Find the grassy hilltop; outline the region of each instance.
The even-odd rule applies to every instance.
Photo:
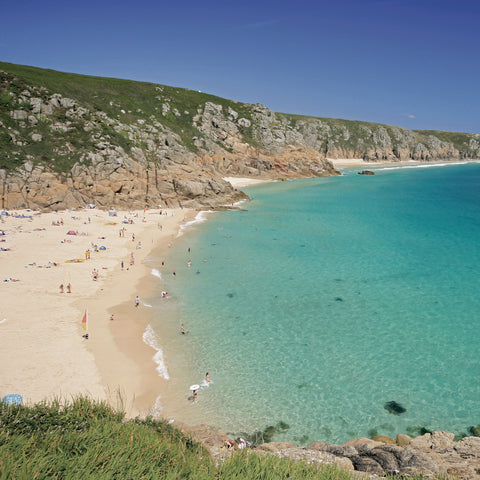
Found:
[[[430,131],[416,131],[368,122],[324,118],[272,112],[259,105],[246,104],[187,89],[121,79],[89,76],[0,62],[0,125],[2,129],[0,136],[0,168],[12,169],[19,166],[25,157],[38,161],[52,162],[58,171],[66,171],[79,161],[85,162],[85,151],[97,149],[97,139],[105,139],[127,152],[134,146],[149,150],[140,131],[136,138],[117,125],[138,125],[143,122],[149,124],[156,123],[179,136],[180,142],[189,152],[198,153],[202,148],[196,140],[209,135],[200,128],[199,114],[204,112],[206,103],[221,106],[224,117],[229,110],[244,121],[238,124],[236,133],[243,143],[268,151],[271,147],[259,131],[259,122],[280,137],[286,132],[292,132],[290,143],[305,143],[328,157],[341,150],[343,154],[363,156],[374,150],[387,149],[399,158],[408,147],[413,158],[417,153],[414,148],[426,152],[447,144],[452,147],[442,154],[476,158],[479,153],[479,135],[452,132]],[[18,123],[12,116],[12,112],[22,110],[28,115],[34,110],[30,100],[34,95],[47,104],[54,94],[75,100],[73,113],[64,105],[57,105],[53,112],[41,115],[39,121],[25,119],[24,125],[19,130]],[[227,152],[232,150],[220,137],[209,138]],[[63,124],[70,122],[67,129],[52,129],[52,122]],[[40,134],[43,141],[32,141],[32,133]],[[423,158],[418,153],[418,159],[429,159],[433,154],[425,153]],[[67,152],[62,147],[66,142],[70,147]]]
[[[240,195],[223,177],[253,177],[274,180],[334,175],[339,174],[327,158],[359,158],[369,161],[444,161],[480,158],[480,135],[432,131],[415,131],[393,126],[357,121],[311,117],[275,112],[260,104],[246,104],[187,89],[149,83],[74,74],[0,62],[0,187],[2,208],[68,208],[93,203],[102,206],[163,205],[196,208],[213,208],[240,200]]]

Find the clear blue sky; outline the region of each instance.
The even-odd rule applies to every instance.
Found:
[[[139,0],[135,1],[1,0],[0,60],[9,62],[84,74],[132,79],[189,88],[248,103],[261,103],[276,111],[318,116],[377,122],[417,129],[431,129],[480,133],[480,0],[245,0],[241,1],[219,0]]]

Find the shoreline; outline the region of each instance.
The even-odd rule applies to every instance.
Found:
[[[139,308],[134,307],[135,295],[147,300],[154,288],[148,258],[154,253],[159,257],[167,252],[184,225],[188,226],[199,213],[193,210],[166,209],[167,215],[159,215],[158,209],[117,212],[117,217],[110,217],[108,211],[83,209],[69,211],[41,213],[17,209],[20,219],[12,215],[2,219],[0,226],[6,233],[0,246],[12,249],[0,253],[3,276],[21,280],[17,282],[5,282],[0,294],[0,326],[5,346],[0,354],[1,368],[0,397],[13,393],[21,394],[27,404],[59,397],[69,398],[79,394],[87,394],[95,399],[106,400],[130,417],[150,415],[168,381],[160,376],[154,358],[156,350],[144,342],[143,335],[153,316],[153,309],[141,304]],[[83,258],[86,249],[93,242],[106,245],[106,251],[91,252],[91,259],[76,263],[65,263],[66,259]],[[89,313],[89,340],[82,339],[81,320],[87,306]],[[231,178],[237,187],[249,179],[252,184],[270,182],[268,180]],[[72,294],[59,294],[59,283],[72,283]],[[178,410],[178,406],[165,404],[161,408],[167,413]],[[419,162],[395,162],[392,166],[405,167]],[[93,267],[99,270],[99,279],[93,282],[91,274]],[[79,231],[79,235],[69,236],[65,233],[71,229]],[[136,264],[130,268],[129,259],[133,251]],[[373,162],[376,167],[391,166],[391,163]],[[119,238],[119,229],[126,226],[125,237]],[[122,225],[125,216],[136,223]],[[61,226],[51,225],[61,219],[65,223]],[[126,264],[123,272],[119,266],[122,260]],[[142,241],[142,248],[136,249],[137,241]],[[113,312],[115,320],[108,320]],[[136,241],[130,240],[133,233]]]
[[[106,400],[114,406],[123,409],[128,417],[149,414],[165,382],[157,373],[154,360],[155,350],[144,342],[143,335],[153,312],[141,304],[138,309],[134,304],[135,296],[148,297],[148,276],[152,274],[145,261],[155,248],[167,249],[184,223],[196,214],[194,210],[166,209],[161,216],[158,209],[117,212],[117,216],[110,216],[108,211],[82,209],[69,211],[41,213],[25,210],[16,210],[2,216],[1,257],[4,286],[0,293],[0,325],[5,345],[0,355],[1,372],[0,396],[15,393],[22,395],[26,404],[57,398],[64,399],[86,394],[97,400]],[[88,308],[88,340],[82,338],[82,317]],[[94,281],[92,275],[93,268],[98,271],[98,280]],[[71,293],[66,292],[66,285],[71,283]],[[64,293],[60,293],[59,284],[64,284]],[[136,263],[130,267],[131,253]],[[120,228],[125,228],[124,236],[120,237]],[[78,234],[66,235],[70,231]],[[91,250],[87,259],[87,249]]]

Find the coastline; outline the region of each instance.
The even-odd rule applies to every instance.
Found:
[[[160,256],[167,252],[181,228],[198,214],[194,210],[166,209],[167,215],[160,215],[158,209],[118,212],[114,218],[106,211],[84,209],[40,214],[30,211],[15,211],[24,218],[16,218],[11,211],[0,225],[6,233],[0,246],[12,249],[1,252],[2,280],[12,277],[19,282],[5,282],[0,294],[0,326],[5,345],[0,355],[1,367],[0,397],[14,392],[22,395],[27,404],[57,397],[68,398],[80,394],[87,394],[96,399],[105,400],[125,411],[128,417],[143,416],[150,414],[167,381],[159,375],[154,358],[156,350],[144,342],[143,335],[152,318],[153,310],[141,303],[139,309],[134,306],[135,297],[148,298],[153,287],[151,269],[146,262],[153,251]],[[67,259],[82,258],[92,242],[106,245],[106,251],[91,252],[91,259],[76,263],[65,263]],[[82,339],[81,320],[86,307],[89,311],[89,340]],[[233,186],[263,183],[270,180],[230,178]],[[59,294],[59,283],[72,283],[72,294]],[[100,271],[99,280],[93,281],[91,275],[93,267]],[[133,251],[136,264],[131,269],[128,263]],[[73,229],[81,234],[68,237],[65,232]],[[394,166],[406,166],[417,162],[396,162]],[[374,162],[369,165],[380,167],[393,164]],[[124,238],[119,237],[119,228],[127,228]],[[125,216],[134,224],[121,224]],[[64,226],[51,225],[62,219]],[[126,264],[123,272],[119,266],[122,260]],[[142,241],[142,248],[136,249],[137,241]],[[168,414],[169,405],[161,405]],[[115,320],[108,320],[113,312]],[[136,241],[130,240],[133,233]]]
[[[1,397],[14,392],[22,395],[27,404],[55,398],[67,400],[77,395],[86,394],[97,400],[107,400],[113,405],[124,410],[128,417],[149,414],[165,381],[158,374],[154,360],[155,350],[144,342],[142,337],[153,312],[141,302],[137,309],[134,303],[136,294],[141,298],[148,296],[150,270],[145,261],[153,249],[167,249],[182,225],[197,213],[192,210],[163,210],[163,216],[158,209],[117,212],[117,217],[93,208],[68,211],[41,213],[26,210],[9,212],[1,217],[2,243],[1,260],[4,284],[0,294],[0,326],[4,345],[0,355]],[[88,340],[82,338],[82,317],[88,308]],[[99,278],[94,282],[92,275],[95,268]],[[60,293],[59,284],[64,284],[64,293]],[[90,259],[86,259],[86,249],[90,249]],[[136,263],[130,266],[131,253]],[[75,235],[67,235],[68,231],[79,232]],[[71,294],[65,289],[71,283]],[[124,237],[118,232],[125,227]]]

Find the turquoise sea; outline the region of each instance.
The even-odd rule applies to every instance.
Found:
[[[170,382],[159,401],[177,405],[168,414],[186,422],[207,423],[234,434],[259,430],[284,422],[272,440],[308,443],[318,440],[341,443],[355,437],[404,433],[416,435],[423,429],[467,433],[469,427],[480,423],[480,163],[377,167],[374,176],[357,175],[357,170],[346,170],[342,176],[263,184],[243,189],[252,198],[237,210],[205,214],[206,221],[193,224],[176,240],[168,258],[150,258],[153,270],[163,279],[169,298],[160,297],[160,281],[151,302],[155,309],[154,329],[162,348]],[[197,404],[191,405],[188,389],[194,383],[201,384]],[[393,400],[407,410],[399,415],[389,412],[384,405]],[[207,370],[213,381],[209,386],[202,385]],[[181,322],[190,332],[186,335],[179,334]]]

